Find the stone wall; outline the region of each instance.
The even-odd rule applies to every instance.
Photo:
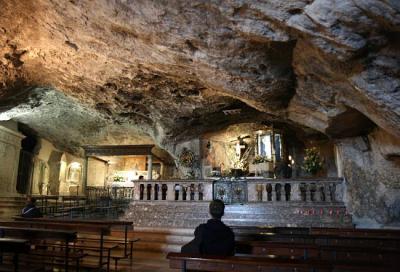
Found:
[[[94,158],[88,158],[88,171],[87,182],[87,186],[104,186],[105,184],[106,179],[108,171],[108,165],[106,162],[98,160]]]
[[[12,196],[17,195],[16,186],[17,177],[18,171],[18,165],[21,145],[21,141],[24,137],[23,135],[15,131],[0,125],[0,190],[0,196]]]
[[[359,137],[342,139],[337,141],[336,147],[338,151],[339,163],[339,168],[346,180],[347,192],[345,199],[348,208],[353,215],[354,224],[364,227],[382,227],[387,226],[400,227],[400,143],[398,139],[393,137],[381,130],[377,129],[365,137]]]

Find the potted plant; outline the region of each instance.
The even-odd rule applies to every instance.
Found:
[[[303,166],[302,168],[308,173],[309,173],[313,176],[315,176],[323,167],[323,160],[320,155],[319,151],[314,147],[306,149],[305,150],[305,155],[304,159]]]
[[[258,175],[259,173],[262,174],[264,173],[273,171],[273,165],[271,160],[266,156],[264,156],[256,155],[254,158],[252,163],[255,171],[255,174]]]

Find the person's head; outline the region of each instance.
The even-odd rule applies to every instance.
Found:
[[[142,180],[144,179],[144,176],[140,175],[142,176],[138,176],[140,177],[137,179]]]
[[[35,205],[36,201],[36,199],[34,197],[28,196],[26,200],[26,203],[29,204]]]
[[[214,200],[210,202],[209,208],[209,212],[213,219],[221,219],[224,214],[224,210],[225,206],[223,202],[224,201],[218,200]]]

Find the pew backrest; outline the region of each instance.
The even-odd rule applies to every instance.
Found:
[[[330,262],[318,260],[311,260],[274,258],[270,257],[242,256],[223,257],[221,256],[206,256],[176,253],[168,253],[167,258],[172,269],[181,269],[181,271],[214,271],[223,272],[227,271],[232,272],[272,271],[278,270],[287,271],[362,271],[366,272],[389,271],[396,271],[390,269],[381,267],[380,263],[371,263],[367,264],[352,262]]]

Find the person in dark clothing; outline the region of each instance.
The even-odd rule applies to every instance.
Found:
[[[26,206],[22,209],[21,216],[27,218],[38,218],[43,217],[42,213],[41,213],[40,209],[35,206],[36,200],[36,199],[32,197],[28,197],[26,202]]]
[[[209,212],[212,218],[208,220],[206,224],[201,224],[196,228],[194,233],[195,237],[192,241],[182,247],[181,252],[191,254],[215,255],[222,256],[233,256],[234,254],[235,241],[234,234],[231,229],[222,222],[221,219],[224,214],[225,204],[220,200],[213,200],[209,206]]]

